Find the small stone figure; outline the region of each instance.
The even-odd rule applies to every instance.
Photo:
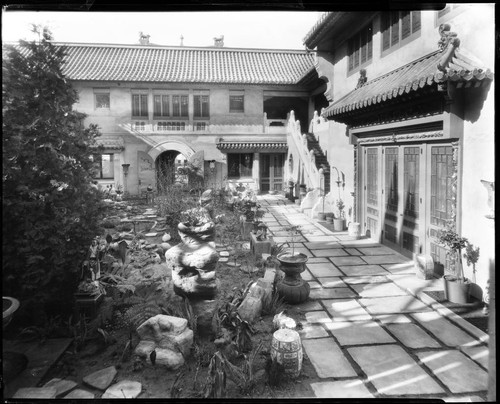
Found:
[[[267,239],[267,226],[263,223],[259,223],[258,228],[256,235],[256,239],[259,241],[263,241]]]

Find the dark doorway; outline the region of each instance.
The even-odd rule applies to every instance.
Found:
[[[158,156],[155,162],[157,186],[160,192],[164,189],[177,183],[181,184],[185,181],[178,172],[178,168],[186,164],[186,158],[180,153],[174,150],[170,150],[164,152]]]
[[[290,111],[294,110],[295,119],[300,121],[302,131],[306,130],[309,126],[308,107],[308,101],[306,98],[292,97],[264,96],[264,111],[267,115],[267,119],[275,119],[286,120]]]

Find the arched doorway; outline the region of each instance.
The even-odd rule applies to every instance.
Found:
[[[187,177],[179,172],[179,168],[186,165],[187,159],[183,154],[176,150],[167,150],[158,155],[155,161],[156,180],[158,191],[161,193],[170,187],[174,185],[182,186],[187,184]]]

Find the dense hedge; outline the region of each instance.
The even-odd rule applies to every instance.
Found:
[[[13,296],[21,301],[20,314],[29,314],[29,319],[43,322],[51,307],[55,307],[55,312],[70,312],[73,294],[78,281],[80,267],[92,238],[99,232],[98,223],[102,209],[100,197],[97,190],[91,187],[92,151],[99,133],[97,126],[83,127],[84,115],[73,110],[73,105],[78,101],[78,95],[62,72],[65,49],[52,44],[50,31],[46,28],[34,27],[33,31],[39,34],[39,40],[32,42],[20,41],[18,45],[5,47],[3,61],[3,243],[3,295]]]

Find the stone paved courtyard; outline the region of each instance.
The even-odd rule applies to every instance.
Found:
[[[300,225],[304,235],[296,244],[297,249],[309,257],[303,277],[312,286],[309,300],[301,306],[306,313],[306,321],[301,332],[304,351],[322,381],[310,383],[315,395],[320,398],[396,398],[403,397],[438,398],[448,401],[485,401],[488,385],[488,335],[470,324],[426,295],[421,291],[442,289],[441,280],[435,279],[427,281],[416,278],[411,260],[369,239],[354,240],[345,232],[333,232],[299,211],[299,206],[277,195],[258,196],[259,202],[266,213],[263,218],[275,242],[279,244],[290,240],[283,231],[283,226]]]

